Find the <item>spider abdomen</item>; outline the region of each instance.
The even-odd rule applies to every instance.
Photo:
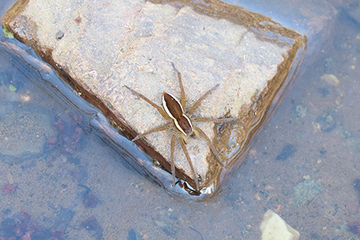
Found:
[[[164,92],[163,91],[162,98],[163,106],[165,111],[170,118],[172,118],[177,129],[185,135],[190,135],[193,131],[191,120],[185,115],[184,110],[182,106],[178,100],[172,95],[168,93]]]

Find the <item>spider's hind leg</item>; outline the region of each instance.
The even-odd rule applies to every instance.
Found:
[[[150,100],[142,94],[137,92],[129,87],[125,85],[123,85],[135,95],[141,98],[151,105],[152,106],[157,109],[160,114],[166,119],[168,120],[172,120],[171,117],[169,117],[163,109],[159,106]]]
[[[176,68],[174,64],[174,63],[171,62],[172,65],[174,70],[177,74],[179,82],[180,89],[181,91],[181,95],[180,102],[183,109],[186,109],[186,97],[185,92],[182,81],[181,74]]]

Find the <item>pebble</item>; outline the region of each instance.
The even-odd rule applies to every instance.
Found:
[[[262,222],[260,226],[260,228],[262,232],[261,239],[264,240],[298,240],[300,236],[300,233],[287,224],[281,217],[271,210],[268,210],[264,215],[263,221]]]

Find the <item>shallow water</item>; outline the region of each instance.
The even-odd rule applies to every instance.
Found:
[[[360,46],[360,8],[358,3],[326,2],[284,2],[277,1],[273,4],[249,1],[245,7],[269,16],[285,25],[307,35],[308,45],[303,62],[298,70],[296,79],[263,127],[254,138],[245,162],[222,187],[218,195],[206,202],[191,202],[173,197],[130,168],[119,154],[86,129],[80,128],[77,124],[80,120],[69,113],[65,107],[42,90],[35,82],[39,75],[23,61],[0,47],[0,118],[2,129],[0,134],[13,151],[7,153],[7,157],[0,155],[0,238],[30,236],[34,239],[122,239],[258,239],[261,233],[259,227],[267,208],[276,211],[287,223],[300,232],[302,239],[359,239],[347,225],[351,223],[356,226],[360,220],[359,206],[360,192],[356,179],[360,178],[359,154],[360,150],[359,72]]]

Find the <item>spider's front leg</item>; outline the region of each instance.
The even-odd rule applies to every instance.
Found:
[[[196,174],[196,172],[194,168],[189,154],[187,149],[185,145],[185,142],[182,137],[178,136],[178,139],[181,147],[184,153],[190,167],[191,171],[192,172],[196,187],[196,190],[199,191],[199,185],[198,178]]]

